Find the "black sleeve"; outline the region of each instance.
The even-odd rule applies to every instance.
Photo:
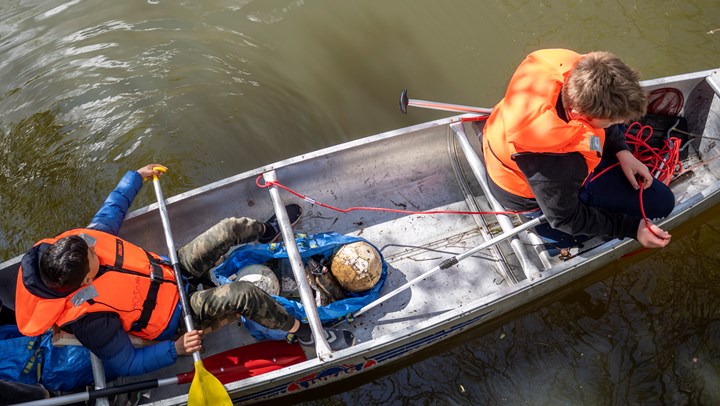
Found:
[[[606,129],[605,142],[603,148],[603,154],[606,154],[610,156],[614,159],[617,152],[624,150],[631,150],[627,143],[624,132],[619,125],[614,125]]]
[[[72,331],[83,345],[103,360],[104,365],[107,375],[112,377],[142,375],[174,363],[177,357],[173,341],[161,341],[151,345],[140,348],[134,348],[128,334],[123,330],[121,322],[118,316],[112,313],[96,313],[86,315],[72,324]]]
[[[120,319],[116,314],[110,313],[91,313],[84,316],[66,327],[65,330],[75,335],[82,345],[102,359],[109,358],[118,353],[126,346],[132,346],[128,336],[123,329]]]
[[[587,164],[580,153],[555,154],[527,153],[515,156],[516,163],[526,177],[540,207],[552,227],[563,232],[573,235],[602,236],[615,238],[622,237],[636,238],[637,224],[632,225],[633,221],[623,214],[610,213],[604,210],[586,205],[580,201],[578,195],[583,182],[587,174]]]

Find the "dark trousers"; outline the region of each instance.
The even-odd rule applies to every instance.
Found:
[[[640,201],[640,191],[633,188],[619,165],[614,166],[597,177],[593,178],[605,169],[617,163],[616,157],[609,157],[605,156],[591,174],[579,193],[578,198],[586,205],[603,209],[613,213],[621,213],[636,217],[642,217]],[[643,190],[642,199],[642,206],[648,219],[658,219],[666,217],[672,212],[675,204],[675,197],[670,188],[655,178],[650,188]],[[550,248],[564,248],[577,245],[589,239],[583,236],[574,236],[551,228],[548,224],[544,223],[536,228],[536,232],[540,235]]]
[[[614,213],[622,213],[636,217],[642,217],[640,198],[640,191],[633,188],[619,165],[614,166],[606,172],[594,179],[593,176],[601,172],[607,167],[618,161],[614,159],[603,160],[588,178],[593,180],[589,182],[580,190],[579,197],[581,201],[589,206],[601,208]],[[647,219],[658,219],[666,217],[672,212],[675,204],[675,197],[670,188],[655,178],[650,188],[643,190],[642,195],[642,205]]]
[[[0,405],[8,405],[36,400],[45,399],[48,394],[44,387],[38,384],[32,385],[2,380],[0,380]]]
[[[228,284],[191,293],[189,300],[194,319],[199,328],[207,329],[229,320],[236,320],[242,315],[268,328],[288,331],[293,327],[295,320],[282,306],[269,295],[251,283],[245,282],[235,282]],[[178,250],[178,259],[181,269],[191,276],[202,278],[232,246],[256,241],[263,230],[263,224],[249,218],[228,218],[223,220]]]

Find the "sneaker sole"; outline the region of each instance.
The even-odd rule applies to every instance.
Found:
[[[291,227],[298,223],[301,218],[303,213],[302,209],[298,204],[299,210],[299,214],[297,218],[294,222],[291,223]],[[270,241],[267,243],[270,244],[277,242],[282,236],[282,232],[281,232],[279,233],[278,233],[276,237],[275,237]]]

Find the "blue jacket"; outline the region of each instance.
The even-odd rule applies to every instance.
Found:
[[[87,315],[70,325],[65,329],[74,334],[83,345],[103,360],[108,376],[121,376],[140,375],[173,364],[177,358],[173,339],[181,318],[181,309],[178,305],[167,328],[158,338],[159,343],[141,348],[134,348],[127,333],[123,329],[118,316],[113,313]],[[133,201],[144,182],[137,171],[128,171],[108,197],[87,227],[117,235],[128,211]]]

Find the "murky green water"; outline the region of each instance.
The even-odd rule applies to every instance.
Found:
[[[405,117],[396,110],[399,90],[408,87],[413,98],[490,107],[498,100],[515,65],[531,50],[546,47],[567,47],[582,51],[602,49],[617,53],[648,78],[720,67],[720,3],[714,0],[688,1],[459,1],[221,0],[194,1],[4,0],[0,10],[0,260],[18,255],[38,239],[87,222],[122,173],[153,161],[166,163],[173,173],[166,178],[168,196],[270,162],[351,139],[440,117],[443,113],[413,110]],[[563,299],[540,307],[493,330],[471,333],[432,356],[353,389],[353,382],[334,390],[343,392],[310,402],[320,404],[648,404],[720,404],[720,331],[718,324],[720,208],[706,218],[678,233],[670,247],[632,264],[620,263],[587,288],[573,287]],[[152,202],[151,193],[141,193],[135,208]]]

